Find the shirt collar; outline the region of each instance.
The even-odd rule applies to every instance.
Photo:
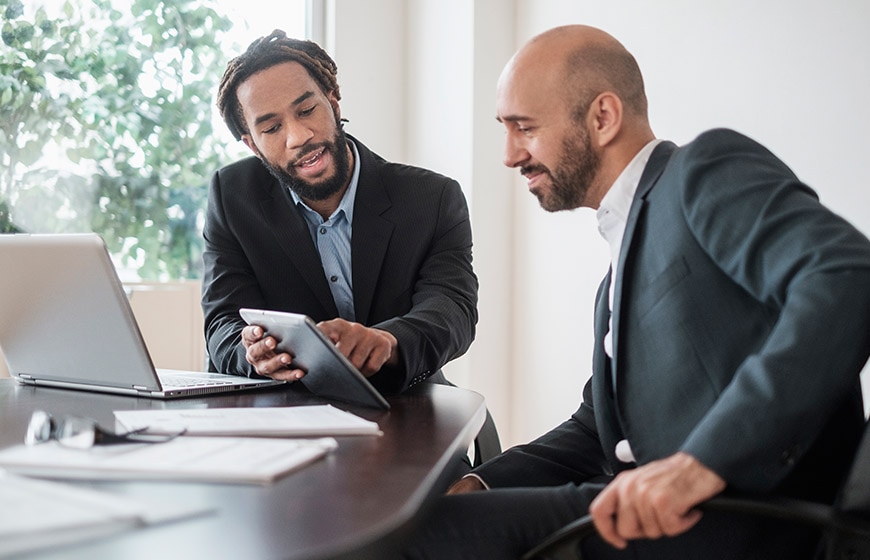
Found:
[[[353,153],[354,166],[350,182],[338,206],[329,219],[338,216],[343,212],[349,224],[352,225],[354,204],[359,178],[360,170],[360,161],[358,149],[353,141],[349,139],[347,141]],[[296,192],[290,189],[290,193],[293,200],[296,205],[300,205],[309,212],[317,213],[312,209],[298,196]]]
[[[641,177],[653,150],[663,140],[655,139],[645,145],[635,156],[620,174],[603,198],[596,213],[596,217],[599,223],[600,230],[610,229],[604,224],[616,222],[623,225],[627,222],[628,214]]]

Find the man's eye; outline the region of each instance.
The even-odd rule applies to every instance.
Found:
[[[307,109],[300,110],[299,115],[303,117],[305,117],[311,115],[314,111],[316,107],[317,106],[313,106]]]
[[[261,132],[264,134],[270,134],[274,133],[279,129],[278,125],[274,125],[264,130]]]

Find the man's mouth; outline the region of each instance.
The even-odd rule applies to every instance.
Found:
[[[294,166],[303,168],[310,167],[316,164],[319,160],[323,154],[326,148],[322,147],[312,153],[305,156],[301,160],[297,162]]]
[[[521,175],[526,178],[530,187],[535,180],[546,173],[546,169],[538,166],[529,166],[521,169]]]

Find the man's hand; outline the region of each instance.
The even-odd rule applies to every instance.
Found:
[[[693,507],[726,489],[726,482],[714,472],[686,453],[679,452],[671,456],[619,474],[593,501],[589,510],[598,531],[602,538],[616,548],[625,549],[628,540],[642,538],[655,539],[664,536],[676,536],[690,529],[701,519],[701,512]]]
[[[246,360],[255,367],[257,373],[277,380],[294,381],[302,378],[306,372],[291,365],[293,356],[286,353],[276,353],[276,340],[270,336],[264,336],[264,330],[259,326],[246,326],[242,331],[242,343],[246,350]]]
[[[335,344],[337,348],[364,376],[368,377],[376,373],[385,365],[398,365],[398,343],[395,337],[389,332],[373,328],[366,327],[360,324],[338,318],[321,322],[317,325]]]
[[[486,490],[486,488],[480,479],[475,476],[470,476],[466,475],[455,482],[449,487],[446,493],[447,495],[468,493],[470,492]]]

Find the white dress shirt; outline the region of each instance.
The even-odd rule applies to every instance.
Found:
[[[617,178],[602,200],[596,214],[600,234],[609,244],[611,256],[611,267],[612,271],[608,299],[609,310],[613,311],[615,286],[617,282],[616,276],[617,272],[616,268],[619,262],[622,241],[630,208],[643,172],[653,150],[662,140],[654,139],[643,147]],[[608,356],[612,357],[612,318],[609,323],[609,328],[604,341],[604,345]]]
[[[603,342],[606,353],[612,359],[613,355],[612,316],[615,288],[617,281],[617,271],[623,238],[628,216],[639,182],[653,150],[662,140],[654,139],[642,148],[617,178],[602,200],[596,214],[600,234],[608,243],[611,255],[611,278],[608,297],[608,307],[611,312],[608,321],[608,329]],[[625,462],[635,462],[628,440],[622,440],[616,444],[615,454],[619,460]]]

